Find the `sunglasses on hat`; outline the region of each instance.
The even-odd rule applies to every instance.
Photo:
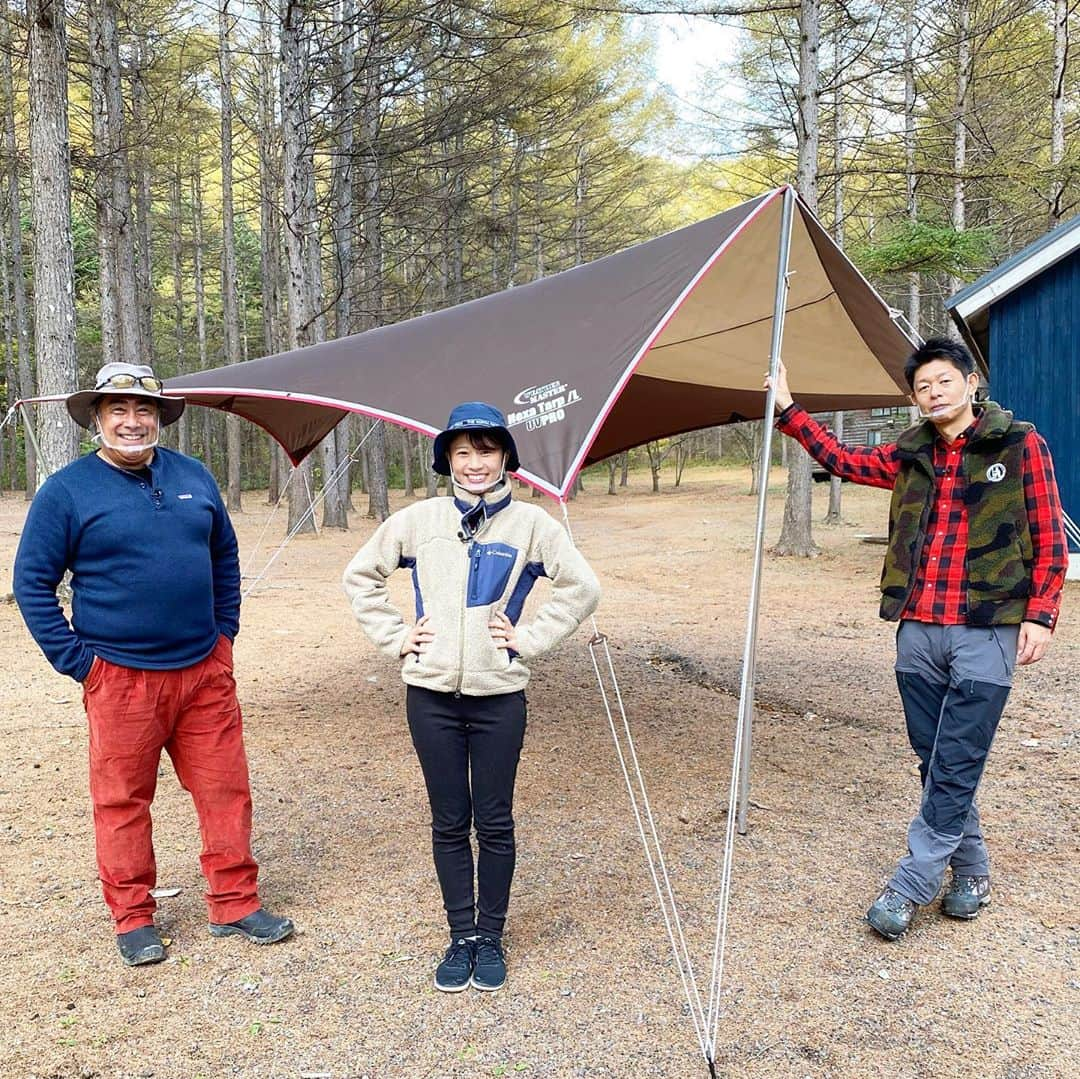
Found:
[[[163,387],[162,381],[152,376],[139,376],[123,373],[119,373],[111,376],[106,380],[95,386],[95,390],[100,390],[109,387],[117,389],[129,389],[137,384],[151,393],[160,393]]]

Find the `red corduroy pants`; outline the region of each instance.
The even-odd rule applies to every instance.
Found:
[[[252,808],[240,710],[232,673],[231,641],[221,636],[210,657],[187,669],[158,671],[127,668],[97,658],[84,684],[84,700],[89,726],[89,773],[100,881],[118,934],[152,923],[156,904],[149,891],[157,884],[150,807],[155,793],[161,750],[168,752],[181,784],[191,795],[199,818],[202,841],[201,865],[208,885],[206,896],[211,922],[221,924],[240,919],[260,907],[256,889],[257,867],[250,850]]]

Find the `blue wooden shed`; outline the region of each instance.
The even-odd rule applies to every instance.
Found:
[[[1060,225],[948,300],[945,306],[980,364],[988,371],[991,397],[1020,418],[1034,423],[1047,441],[1052,452],[1070,540],[1070,577],[1080,577],[1080,346],[1080,216]]]

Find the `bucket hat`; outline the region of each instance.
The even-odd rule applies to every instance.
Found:
[[[432,469],[438,474],[450,476],[448,455],[450,444],[455,437],[464,432],[474,432],[488,431],[497,432],[507,452],[506,472],[517,471],[520,465],[514,440],[508,431],[506,417],[498,408],[483,402],[466,402],[456,406],[451,412],[445,428],[434,440]]]
[[[157,402],[161,413],[160,426],[167,426],[178,420],[184,410],[186,402],[182,398],[168,397],[163,394],[161,381],[155,376],[151,366],[122,362],[110,362],[101,367],[96,375],[93,389],[72,393],[66,399],[66,406],[73,420],[81,426],[88,429],[92,428],[94,411],[98,401],[104,396],[147,397]]]

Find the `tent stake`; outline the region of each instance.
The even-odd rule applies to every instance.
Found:
[[[745,646],[742,666],[738,720],[742,735],[737,821],[739,835],[746,835],[750,785],[751,745],[757,632],[767,499],[775,404],[775,384],[780,364],[788,288],[788,272],[795,194],[789,185],[784,191],[769,365],[770,383],[766,398],[761,455],[759,464],[757,522]]]

